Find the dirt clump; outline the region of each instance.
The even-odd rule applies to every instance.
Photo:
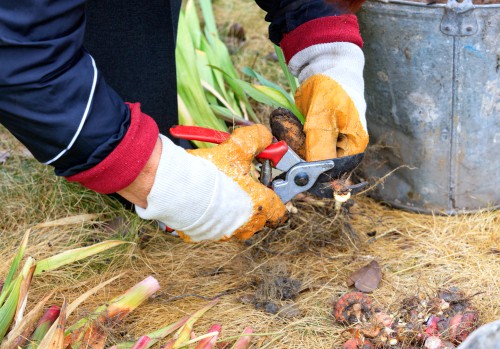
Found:
[[[282,317],[289,318],[300,316],[301,310],[292,302],[302,290],[302,281],[296,278],[291,277],[284,265],[277,264],[260,270],[254,284],[256,285],[254,294],[246,294],[238,298],[240,302],[246,304],[253,304],[255,308],[271,314],[277,314]]]
[[[269,122],[273,135],[280,141],[285,141],[290,148],[298,154],[301,158],[305,159],[305,145],[306,137],[303,130],[303,126],[299,119],[289,110],[282,108],[277,108],[271,113]]]

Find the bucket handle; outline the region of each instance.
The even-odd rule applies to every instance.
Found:
[[[456,0],[448,0],[445,8],[445,12],[441,22],[440,29],[442,33],[452,36],[468,36],[475,35],[478,31],[478,24],[474,12],[474,6],[472,0],[464,0],[460,2]]]

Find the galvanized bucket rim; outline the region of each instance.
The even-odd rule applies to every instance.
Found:
[[[367,2],[375,2],[387,4],[396,4],[412,6],[431,8],[444,8],[448,7],[448,4],[440,4],[436,3],[434,4],[430,4],[419,2],[403,0],[370,0]],[[500,8],[500,4],[473,4],[473,8]],[[457,0],[453,0],[451,1],[455,1]]]

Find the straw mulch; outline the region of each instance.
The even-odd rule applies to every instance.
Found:
[[[5,262],[9,261],[25,230],[42,222],[92,213],[99,216],[85,216],[77,223],[33,229],[27,254],[40,258],[73,247],[86,245],[108,239],[118,238],[130,241],[129,245],[37,278],[30,295],[30,307],[51,290],[58,290],[52,303],[61,304],[63,297],[70,301],[99,282],[125,271],[124,276],[84,304],[74,317],[84,316],[98,305],[115,296],[149,275],[155,276],[162,286],[161,291],[152,299],[126,318],[126,322],[111,330],[110,342],[133,338],[166,325],[199,308],[215,296],[220,298],[219,304],[208,312],[195,326],[198,333],[206,332],[212,323],[222,323],[224,337],[237,335],[249,324],[258,333],[267,334],[254,339],[255,347],[267,344],[269,348],[339,348],[346,336],[343,327],[335,324],[331,314],[332,303],[348,290],[346,279],[349,274],[374,259],[381,265],[383,275],[382,282],[372,295],[376,306],[395,312],[405,297],[416,294],[433,295],[438,288],[458,287],[473,297],[472,302],[479,310],[481,324],[500,318],[500,212],[489,212],[451,217],[421,215],[390,209],[366,197],[357,197],[349,213],[336,214],[331,201],[294,202],[299,212],[293,214],[286,225],[275,230],[265,230],[247,242],[187,244],[138,219],[109,197],[100,196],[51,176],[50,171],[25,155],[14,152],[0,168],[1,200],[0,244]],[[256,309],[255,302],[271,301],[277,308],[287,304],[294,304],[288,318]],[[6,275],[6,262],[0,264],[0,275]],[[284,294],[293,299],[280,300]]]

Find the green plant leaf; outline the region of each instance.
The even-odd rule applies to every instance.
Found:
[[[196,58],[195,49],[190,39],[185,16],[182,11],[179,18],[178,43],[176,50],[177,80],[178,100],[183,102],[183,106],[179,105],[179,122],[184,125],[186,120],[200,126],[207,127],[223,131],[228,130],[223,121],[217,118],[210,107],[200,81],[200,76],[197,69],[192,68],[197,66],[195,60]],[[204,148],[209,144],[201,142],[196,144]]]
[[[238,115],[239,108],[232,108],[229,102],[220,95],[217,90],[214,89],[214,87],[205,81],[201,80],[201,84],[205,91],[210,93],[212,97],[216,97],[216,102],[221,104],[226,108],[232,113],[235,115]],[[206,92],[205,95],[208,97]]]
[[[10,326],[15,314],[19,297],[21,283],[22,281],[22,275],[18,275],[18,276],[12,284],[12,288],[5,302],[0,309],[0,342],[2,341]]]
[[[44,272],[53,270],[65,265],[75,262],[94,255],[114,247],[127,243],[129,243],[125,241],[113,240],[109,240],[100,243],[85,247],[69,250],[53,256],[47,258],[37,262],[35,271],[34,275],[38,275]]]
[[[278,58],[278,61],[283,72],[288,82],[291,93],[294,96],[296,92],[298,85],[298,81],[289,70],[282,50],[279,46],[275,45],[275,51]]]
[[[281,92],[283,96],[287,98],[290,103],[294,103],[294,99],[292,97],[285,89],[278,85],[266,79],[266,78],[259,74],[249,67],[244,67],[241,71],[246,75],[252,77],[256,79],[264,86],[266,86],[272,88]]]
[[[229,123],[231,123],[235,125],[243,125],[247,126],[248,125],[252,125],[253,123],[245,119],[244,119],[240,116],[236,115],[229,110],[229,109],[222,106],[216,105],[210,105],[210,106],[214,112],[218,115],[225,121]]]
[[[22,321],[24,313],[27,303],[27,298],[36,265],[35,259],[31,257],[28,257],[23,268],[21,272],[22,278],[18,300],[18,303],[15,316],[15,322],[11,329],[15,329]]]
[[[253,119],[256,120],[255,114],[248,101],[247,97],[244,92],[240,87],[234,84],[231,84],[229,79],[235,79],[239,78],[238,74],[233,64],[226,46],[218,37],[208,36],[202,46],[207,55],[217,82],[218,89],[224,97],[231,105],[233,109],[239,109],[242,101],[247,114]],[[243,114],[243,107],[241,111]]]
[[[28,229],[25,233],[21,241],[21,243],[15,256],[12,262],[11,266],[7,275],[4,282],[2,289],[0,293],[0,306],[2,305],[6,298],[12,281],[18,269],[20,263],[24,255],[25,250],[27,245],[31,229]]]
[[[303,124],[304,118],[296,106],[293,96],[288,93],[288,92],[278,85],[264,78],[264,77],[248,67],[243,68],[243,72],[247,75],[257,79],[263,86],[255,85],[251,85],[267,95],[277,103],[277,105],[288,109],[294,113]],[[252,95],[249,86],[243,88],[251,97],[262,103],[268,104],[263,100],[259,100]],[[283,99],[283,97],[287,99],[287,103]]]
[[[212,107],[217,105],[229,109],[232,113],[244,119],[250,118],[255,121],[259,121],[245,93],[238,84],[228,81],[222,70],[234,79],[239,78],[225,43],[220,39],[213,11],[211,0],[187,0],[186,4],[181,10],[179,18],[176,52],[178,101],[179,105],[179,124],[194,125],[212,128],[223,131],[227,131],[227,127],[222,119],[217,116]],[[202,142],[192,142],[199,147],[211,147],[211,144]],[[197,4],[201,7],[202,21],[198,15]]]
[[[294,113],[301,122],[304,122],[304,118],[294,103],[290,103],[290,102],[280,91],[270,87],[261,85],[253,85],[245,81],[241,80],[235,80],[236,83],[241,86],[244,91],[252,98],[259,102],[275,107],[280,107],[288,109]]]
[[[215,67],[224,68],[221,70],[232,70],[231,67],[226,67],[228,60],[223,58],[226,53],[222,51],[224,48],[216,49],[218,48],[212,46],[204,36],[203,38],[201,47],[206,56],[211,73],[213,77],[213,81],[212,86],[232,108],[230,109],[237,110],[237,114],[241,114],[239,107],[239,97],[232,89],[227,86],[225,79],[221,71],[214,68]],[[229,64],[232,64],[229,58]],[[218,42],[218,39],[213,39]]]
[[[202,36],[202,32],[198,15],[194,0],[187,0],[186,5],[183,11],[185,15],[187,26],[189,30],[189,33],[191,37],[191,41],[196,49],[200,48]]]
[[[210,0],[199,0],[200,5],[204,22],[205,26],[209,33],[209,35],[211,35],[218,38],[219,37],[216,23],[215,18],[213,12],[212,1]]]
[[[207,56],[206,52],[199,50],[195,50],[196,56],[196,66],[201,81],[205,81],[207,83],[211,86],[215,86],[216,84],[215,78]]]
[[[291,108],[292,103],[288,99],[281,91],[269,86],[254,84],[252,84],[252,87],[265,95],[273,100],[277,105],[285,107],[288,109],[292,109]]]

